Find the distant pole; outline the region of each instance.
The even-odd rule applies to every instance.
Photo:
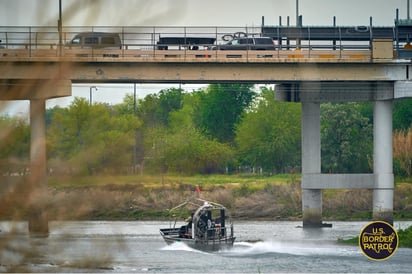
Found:
[[[296,0],[296,27],[302,27],[302,26],[299,14],[299,0]],[[296,49],[300,49],[301,47],[301,41],[300,39],[296,39]]]
[[[89,101],[90,107],[92,104],[92,89],[95,89],[97,92],[98,88],[95,86],[91,86],[90,89],[90,94]]]
[[[299,24],[299,0],[296,0],[296,26],[300,25]]]
[[[137,103],[136,98],[136,83],[134,83],[134,106],[133,107],[134,111],[134,115],[136,115],[136,107]]]
[[[410,0],[407,0],[407,19],[410,20]]]
[[[135,127],[134,134],[134,138],[135,140],[133,150],[133,169],[132,167],[133,174],[136,174],[137,154],[136,150],[137,148],[137,131]],[[133,103],[134,116],[136,116],[136,83],[134,83],[134,105]]]
[[[336,27],[336,16],[333,16],[333,27]],[[333,50],[336,50],[336,40],[333,40]]]
[[[59,53],[61,56],[62,50],[62,4],[61,0],[59,0],[59,15],[58,24],[59,40]]]

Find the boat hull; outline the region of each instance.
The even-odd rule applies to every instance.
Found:
[[[163,236],[163,238],[168,245],[170,245],[174,243],[179,243],[177,242],[183,243],[190,247],[194,249],[205,251],[217,251],[222,250],[229,249],[234,246],[233,245],[235,238],[231,238],[218,240],[198,240],[194,239],[178,238],[173,238],[165,236]]]
[[[233,245],[236,237],[228,237],[204,240],[204,239],[183,238],[173,234],[170,229],[160,229],[160,233],[166,243],[169,245],[176,243],[183,243],[191,248],[203,251],[217,251],[221,250],[230,249]]]

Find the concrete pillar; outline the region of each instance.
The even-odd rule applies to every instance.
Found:
[[[393,222],[393,211],[394,189],[393,160],[392,133],[392,110],[393,100],[388,100],[384,101],[375,101],[374,106],[374,166],[375,184],[373,192],[373,220],[382,220],[392,224]]]
[[[321,155],[320,132],[320,103],[312,102],[302,102],[302,179],[305,174],[320,174],[321,170]],[[302,203],[303,225],[305,227],[320,227],[322,224],[322,191],[319,189],[305,189],[303,178],[302,180]]]
[[[30,132],[31,136],[30,151],[30,163],[29,192],[30,194],[28,198],[29,214],[28,218],[29,224],[29,233],[36,235],[48,235],[48,220],[46,211],[47,195],[46,148],[46,134],[45,103],[45,99],[32,99],[30,102]]]

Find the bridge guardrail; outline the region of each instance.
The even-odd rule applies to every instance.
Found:
[[[116,60],[129,62],[150,61],[163,62],[175,61],[185,62],[192,61],[203,62],[210,61],[233,62],[271,62],[307,60],[320,61],[332,60],[339,61],[368,62],[372,61],[372,41],[298,41],[286,39],[282,41],[274,40],[275,51],[257,51],[250,50],[230,52],[210,49],[215,45],[225,43],[225,35],[261,36],[261,27],[247,27],[243,28],[235,27],[65,27],[60,35],[55,27],[0,27],[0,60],[7,61],[58,61],[62,60],[73,61],[111,61]],[[118,33],[121,38],[121,49],[117,50],[109,49],[81,48],[70,47],[68,43],[77,33],[90,32],[103,32]],[[184,41],[190,37],[205,37],[215,40],[215,44],[196,44],[196,51],[192,44],[162,44],[168,50],[160,50],[158,42],[163,37],[181,37]]]

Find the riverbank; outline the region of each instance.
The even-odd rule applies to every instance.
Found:
[[[295,220],[301,220],[301,199],[300,176],[296,174],[284,174],[275,176],[220,175],[206,176],[109,176],[73,177],[49,177],[47,193],[40,193],[35,190],[28,192],[23,182],[14,178],[14,182],[10,183],[3,193],[7,193],[7,199],[2,199],[2,205],[0,209],[0,218],[9,220],[23,218],[28,214],[31,205],[36,204],[46,209],[49,219],[54,220],[143,220],[165,218],[168,209],[195,195],[201,198],[218,202],[226,206],[236,219]],[[372,205],[372,190],[324,190],[323,195],[323,212],[324,220],[360,220],[371,219]],[[412,219],[412,184],[405,182],[397,182],[395,191],[394,208],[394,219],[403,220]],[[200,192],[196,191],[199,186]]]

